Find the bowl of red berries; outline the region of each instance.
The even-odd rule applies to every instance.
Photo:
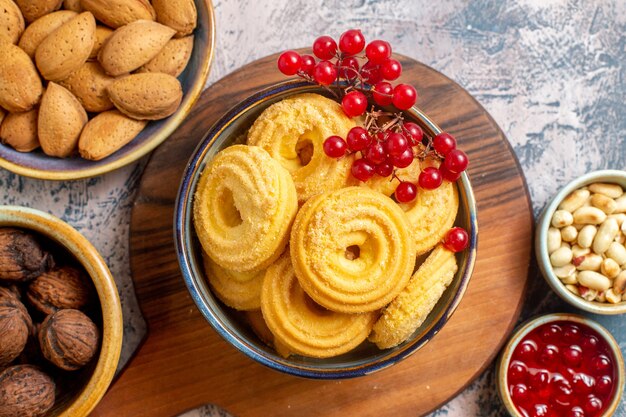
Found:
[[[514,333],[500,355],[497,368],[498,393],[509,415],[517,417],[539,416],[606,417],[614,415],[625,387],[624,362],[619,345],[610,332],[593,320],[574,314],[556,313],[538,317],[521,325]]]

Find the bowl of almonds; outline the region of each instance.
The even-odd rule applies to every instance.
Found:
[[[539,219],[535,239],[535,249],[540,268],[547,282],[561,298],[577,308],[597,314],[621,314],[626,312],[626,171],[614,170],[605,170],[588,173],[571,182],[560,191],[547,206]]]
[[[131,163],[154,149],[170,135],[188,114],[204,87],[212,61],[215,29],[211,0],[110,0],[44,0],[26,1],[0,0],[0,61],[0,166],[21,175],[50,180],[70,180],[100,175]]]
[[[41,211],[18,206],[0,206],[0,417],[40,417],[49,416],[80,417],[87,416],[105,394],[115,374],[122,346],[123,328],[121,305],[115,282],[103,258],[84,236],[62,220]]]

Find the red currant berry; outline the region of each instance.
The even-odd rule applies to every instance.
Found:
[[[367,62],[362,66],[361,71],[361,76],[363,77],[364,81],[372,85],[374,85],[381,81],[382,79],[379,66],[374,64],[371,62]]]
[[[459,227],[454,227],[449,230],[446,234],[443,241],[444,247],[453,252],[459,252],[463,250],[468,247],[469,241],[469,237],[467,232],[463,228]]]
[[[376,172],[379,176],[383,177],[387,177],[391,175],[393,172],[394,168],[392,164],[389,162],[385,161],[381,163],[379,163],[376,167]]]
[[[339,158],[344,156],[347,150],[347,145],[345,141],[341,137],[337,136],[330,136],[324,141],[323,146],[324,151],[327,156],[334,158]]]
[[[553,345],[547,345],[540,351],[540,360],[543,364],[548,365],[555,363],[558,358],[559,350],[557,346]]]
[[[389,156],[391,163],[395,166],[399,168],[405,168],[409,166],[413,162],[414,158],[414,154],[412,148],[408,148],[400,154],[396,156],[392,155]]]
[[[611,391],[613,387],[613,382],[611,376],[607,375],[604,375],[597,380],[596,388],[598,393],[605,395],[608,395]]]
[[[390,156],[399,156],[409,147],[409,143],[407,139],[403,134],[394,132],[388,135],[387,139],[384,144],[385,150]]]
[[[574,391],[579,395],[583,396],[591,394],[593,390],[596,383],[595,379],[591,376],[584,373],[575,373],[572,378],[572,383]]]
[[[349,117],[357,117],[361,115],[366,111],[367,107],[367,98],[362,92],[358,91],[351,91],[344,96],[342,100],[342,107],[345,114]]]
[[[337,71],[335,67],[331,62],[327,61],[321,61],[315,66],[314,71],[314,77],[315,81],[322,85],[330,85],[336,80],[337,76]]]
[[[608,356],[604,355],[605,354],[600,354],[592,359],[591,364],[592,371],[598,374],[605,373],[611,369],[611,361]]]
[[[593,395],[589,395],[583,405],[584,410],[587,416],[596,416],[602,411],[603,405],[602,400],[597,397]]]
[[[302,62],[302,64],[299,70],[311,77],[313,77],[315,65],[316,65],[316,62],[314,57],[310,55],[303,55],[301,56]]]
[[[381,64],[385,62],[391,55],[391,47],[389,43],[385,41],[379,40],[374,40],[367,45],[366,50],[366,55],[369,61],[370,61],[374,64]]]
[[[379,82],[375,84],[372,90],[373,92],[373,98],[376,103],[381,106],[387,106],[392,104],[392,98],[393,88],[391,84],[387,82]]]
[[[455,173],[450,171],[446,168],[445,164],[442,164],[439,169],[444,179],[448,181],[453,182],[457,181],[460,177],[462,173]]]
[[[302,63],[302,58],[297,52],[293,51],[285,51],[279,56],[277,64],[279,69],[283,74],[288,75],[294,75],[301,69]]]
[[[597,351],[599,345],[599,341],[598,338],[592,335],[585,335],[581,344],[583,349],[583,350],[588,351],[586,350],[593,352]]]
[[[563,339],[565,342],[574,343],[578,342],[581,336],[581,331],[579,327],[575,325],[569,324],[564,327],[563,334]]]
[[[578,406],[573,406],[566,416],[567,417],[586,417],[582,408]]]
[[[372,140],[369,134],[364,128],[358,126],[351,129],[348,133],[346,139],[347,144],[349,149],[355,152],[363,150],[369,146]]]
[[[515,360],[510,363],[508,374],[508,380],[512,383],[525,382],[529,371],[527,365],[520,361]]]
[[[407,203],[415,199],[417,195],[417,188],[415,184],[406,181],[402,181],[397,187],[394,194],[397,201],[401,203]]]
[[[397,79],[401,75],[402,69],[400,62],[394,59],[389,59],[382,63],[380,71],[383,79],[392,81]]]
[[[550,408],[545,404],[535,404],[531,410],[530,417],[550,417],[551,415]]]
[[[557,324],[551,324],[547,326],[543,326],[539,335],[542,341],[547,342],[554,342],[559,339],[562,332],[562,327]]]
[[[358,76],[359,72],[359,63],[357,59],[353,57],[347,57],[342,60],[340,64],[340,77],[349,80],[353,80]]]
[[[574,367],[579,365],[582,360],[582,349],[576,345],[572,345],[565,349],[563,353],[563,360],[565,364]]]
[[[372,178],[375,173],[375,167],[373,163],[366,159],[362,158],[361,159],[355,160],[352,165],[351,170],[352,175],[360,181],[365,182]]]
[[[461,150],[456,149],[449,152],[446,156],[443,164],[447,170],[455,173],[459,173],[463,172],[467,168],[469,161],[467,155]]]
[[[425,167],[419,175],[418,182],[421,188],[428,190],[432,190],[436,189],[441,185],[443,181],[443,177],[439,169],[432,167]]]
[[[314,55],[320,59],[324,60],[328,60],[333,58],[337,51],[337,45],[335,41],[332,37],[324,35],[326,36],[321,36],[316,39],[313,44],[313,51]]]
[[[376,164],[383,164],[386,160],[386,154],[383,146],[380,142],[372,143],[365,153],[366,158]]]
[[[401,110],[406,110],[413,106],[416,102],[417,98],[417,93],[414,87],[410,85],[406,84],[398,84],[394,89],[392,100],[395,107]]]
[[[538,351],[538,347],[536,342],[532,340],[526,340],[521,343],[516,350],[516,356],[523,359],[528,360],[532,360],[537,352]]]
[[[355,55],[359,53],[364,49],[365,45],[365,39],[363,35],[360,30],[356,29],[352,29],[345,32],[340,36],[339,43],[339,47],[340,51],[348,55]]]
[[[454,137],[447,133],[443,132],[433,137],[433,146],[435,150],[441,155],[445,157],[448,153],[455,149],[456,149],[456,141]]]
[[[402,125],[408,137],[413,141],[412,145],[416,145],[421,142],[424,134],[420,126],[412,122],[406,122]]]

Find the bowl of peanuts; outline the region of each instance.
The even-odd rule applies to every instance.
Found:
[[[535,251],[542,274],[550,286],[563,300],[580,309],[597,314],[619,314],[626,313],[626,171],[618,170],[603,170],[586,174],[571,182],[558,193],[545,208],[538,222],[535,238]]]

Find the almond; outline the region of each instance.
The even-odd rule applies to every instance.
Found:
[[[16,44],[24,30],[25,24],[22,14],[18,6],[11,0],[0,0],[0,9],[3,13],[0,13],[0,40],[4,39],[14,44]]]
[[[41,97],[43,86],[34,64],[28,55],[19,47],[0,39],[0,106],[11,112],[23,112],[32,109],[39,101]]]
[[[47,14],[48,14],[60,8],[64,0],[15,0],[21,11],[24,17],[27,22],[32,22]]]
[[[95,35],[95,42],[92,50],[89,56],[89,59],[92,60],[96,59],[99,52],[103,45],[113,32],[113,30],[105,26],[97,25]]]
[[[80,0],[63,0],[63,5],[64,9],[73,11],[77,13],[80,13],[84,11]]]
[[[194,43],[194,35],[181,38],[177,38],[171,39],[155,57],[139,69],[138,72],[158,72],[168,74],[177,77],[184,71],[191,56]]]
[[[70,156],[76,147],[81,132],[88,119],[86,112],[77,99],[72,93],[65,88],[51,81],[47,87],[42,99],[39,112],[38,125],[38,134],[40,143],[43,150],[47,155],[58,157],[65,157]]]
[[[111,100],[118,110],[130,117],[141,120],[158,120],[169,116],[177,110],[182,100],[182,89],[179,81],[171,75],[160,73],[141,73],[124,77],[112,83],[107,89]]]
[[[101,49],[98,55],[98,59],[105,70],[110,75],[117,76],[131,72],[153,59],[165,45],[173,36],[175,32],[173,29],[153,21],[142,20],[138,20],[116,30],[108,39]]]
[[[20,152],[29,152],[39,147],[39,142],[37,136],[37,122],[38,110],[34,109],[26,112],[16,113],[9,113],[4,119],[0,128],[0,141],[11,146],[16,150]]]
[[[197,12],[194,0],[153,0],[152,3],[157,15],[157,21],[174,29],[177,31],[176,37],[183,37],[191,34],[196,27],[197,23]]]
[[[155,20],[156,14],[150,2],[146,0],[81,0],[82,7],[86,10],[92,12],[96,19],[108,26],[114,28],[118,28],[134,21],[139,20]]]
[[[116,110],[112,110],[101,113],[89,121],[85,126],[79,140],[79,151],[81,156],[86,159],[93,160],[100,160],[112,154],[134,139],[141,131],[148,122],[135,120],[128,117]]]
[[[92,14],[88,12],[83,12],[70,20],[61,26],[44,39],[36,50],[35,59],[40,72],[45,79],[51,81],[57,81],[62,80],[67,77],[85,63],[89,56],[95,42],[95,20]]]
[[[34,58],[36,50],[39,45],[44,39],[58,28],[71,19],[78,15],[74,11],[63,10],[61,11],[53,12],[38,19],[29,25],[24,32],[21,37],[18,44],[31,58]]]
[[[67,78],[59,82],[63,86],[75,95],[84,108],[89,112],[100,112],[108,110],[114,107],[108,96],[106,87],[116,79],[106,74],[98,62],[87,62]]]

